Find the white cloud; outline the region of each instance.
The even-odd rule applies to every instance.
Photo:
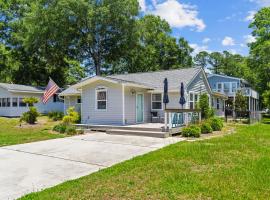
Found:
[[[246,15],[245,21],[253,21],[254,19],[254,17],[257,12],[255,11],[249,11],[247,17]]]
[[[144,0],[139,0],[139,5],[141,9],[141,11],[145,12],[146,10],[146,1]]]
[[[250,0],[250,2],[252,2],[256,3],[260,6],[262,7],[269,6],[270,6],[270,0]]]
[[[167,0],[161,3],[157,3],[157,1],[153,0],[154,1],[153,6],[154,6],[153,10],[149,10],[149,13],[159,16],[163,19],[165,19],[171,26],[176,28],[189,27],[195,28],[199,32],[204,30],[206,26],[203,20],[198,18],[198,12],[195,6],[190,5],[181,3],[176,0]]]
[[[202,41],[203,44],[206,44],[210,42],[212,40],[209,38],[204,38]]]
[[[251,43],[256,42],[256,38],[254,36],[250,35],[245,35],[244,38],[246,44],[247,44]]]
[[[208,46],[207,45],[203,45],[201,46],[195,43],[194,44],[190,44],[190,47],[194,49],[193,54],[195,55],[202,51],[205,51],[210,52],[210,50],[208,50]]]
[[[222,41],[222,45],[225,46],[234,46],[235,44],[235,42],[233,38],[226,36]]]

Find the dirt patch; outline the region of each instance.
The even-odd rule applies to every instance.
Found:
[[[44,126],[47,122],[47,120],[45,119],[38,119],[38,121],[34,124],[29,124],[24,122],[20,122],[20,124],[15,127],[17,128],[38,128]]]

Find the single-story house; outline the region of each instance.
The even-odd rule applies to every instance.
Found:
[[[11,117],[16,117],[20,116],[25,112],[29,111],[28,105],[23,102],[23,99],[27,97],[36,97],[39,99],[41,99],[43,95],[45,88],[46,87],[39,87],[23,85],[14,84],[0,83],[0,116]],[[63,113],[64,108],[64,104],[62,100],[59,99],[58,94],[60,93],[53,95],[46,104],[42,104],[41,100],[34,106],[37,108],[38,112],[45,114],[51,111],[62,111]]]
[[[81,124],[121,125],[147,123],[153,122],[153,119],[163,122],[164,118],[163,89],[163,82],[166,77],[168,81],[169,102],[166,109],[179,109],[183,107],[179,104],[181,81],[184,85],[186,103],[183,108],[186,109],[195,109],[197,103],[201,94],[207,93],[210,99],[217,97],[225,101],[226,96],[218,93],[213,93],[209,84],[205,71],[199,67],[194,68],[189,68],[163,71],[140,73],[126,74],[106,76],[97,76],[86,78],[64,91],[59,95],[64,97],[65,111],[71,106],[75,106],[81,113]]]

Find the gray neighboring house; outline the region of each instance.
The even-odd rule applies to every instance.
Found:
[[[163,82],[166,77],[168,79],[169,91],[169,104],[167,105],[167,109],[180,109],[181,107],[179,103],[180,95],[180,85],[183,81],[185,88],[185,97],[187,102],[183,107],[187,109],[189,108],[194,109],[200,95],[204,93],[208,94],[210,98],[217,95],[225,101],[226,97],[223,94],[213,93],[207,79],[207,76],[202,68],[189,68],[185,69],[182,69],[163,71],[116,75],[108,76],[104,77],[100,76],[89,77],[63,91],[60,95],[64,97],[65,111],[71,106],[75,106],[77,110],[81,112],[81,124],[88,124],[115,125],[123,125],[147,123],[153,122],[153,118],[157,122],[164,123],[164,106],[162,102],[163,98]]]
[[[23,103],[23,99],[27,97],[36,97],[39,99],[41,99],[43,95],[45,88],[41,87],[38,87],[22,85],[14,84],[0,83],[0,116],[11,117],[17,117],[21,116],[24,112],[28,111],[29,109],[27,104]],[[62,113],[64,109],[64,105],[63,101],[58,98],[58,94],[57,94],[52,97],[49,100],[47,104],[43,104],[41,101],[35,105],[40,113],[46,114],[47,113],[51,111],[62,111]]]
[[[223,75],[215,74],[208,74],[208,80],[213,92],[217,92],[225,95],[228,96],[228,100],[226,101],[225,106],[227,110],[229,115],[233,115],[233,103],[235,100],[236,93],[240,90],[246,97],[247,101],[247,105],[248,111],[252,112],[255,111],[259,111],[259,93],[252,88],[251,84],[250,84],[245,80],[240,78]],[[215,108],[220,108],[218,107],[224,106],[219,102],[222,101],[218,98],[211,102],[213,102],[212,106]]]

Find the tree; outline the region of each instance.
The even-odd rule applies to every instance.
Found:
[[[191,55],[193,51],[193,50],[189,45],[187,41],[182,37],[179,40],[178,44],[179,46],[179,51],[180,63],[181,67],[192,67],[193,65],[192,55]]]
[[[20,117],[20,121],[24,121],[30,124],[34,124],[37,120],[37,118],[39,115],[38,111],[37,110],[34,106],[35,103],[38,103],[39,100],[35,97],[27,97],[29,98],[24,98],[23,102],[28,104],[29,108],[29,111],[24,113],[23,114],[21,118]]]
[[[214,52],[210,54],[209,57],[208,61],[211,66],[211,68],[210,68],[215,74],[219,74],[220,73],[220,69],[222,66],[222,60],[223,58],[222,53],[218,52]]]
[[[235,98],[235,102],[234,105],[235,111],[238,115],[242,116],[243,112],[246,112],[247,110],[247,100],[245,96],[243,95],[242,91],[237,91]]]
[[[207,94],[205,93],[201,95],[199,101],[199,107],[201,110],[201,115],[203,119],[205,119],[209,118],[210,112],[211,112],[209,104],[209,98]]]
[[[268,89],[264,91],[263,96],[262,94],[264,106],[269,109],[270,109],[270,82],[268,82]]]
[[[200,52],[195,56],[194,61],[195,65],[198,66],[205,68],[207,67],[209,58],[209,53],[205,51],[201,51],[203,52]]]
[[[269,82],[270,78],[270,64],[269,66],[270,60],[270,40],[269,42],[270,34],[270,7],[266,7],[258,11],[249,27],[253,29],[252,34],[256,39],[256,41],[250,44],[250,61],[249,63],[255,76],[256,83],[257,89],[260,93],[263,93],[266,89],[267,91],[267,83]]]

